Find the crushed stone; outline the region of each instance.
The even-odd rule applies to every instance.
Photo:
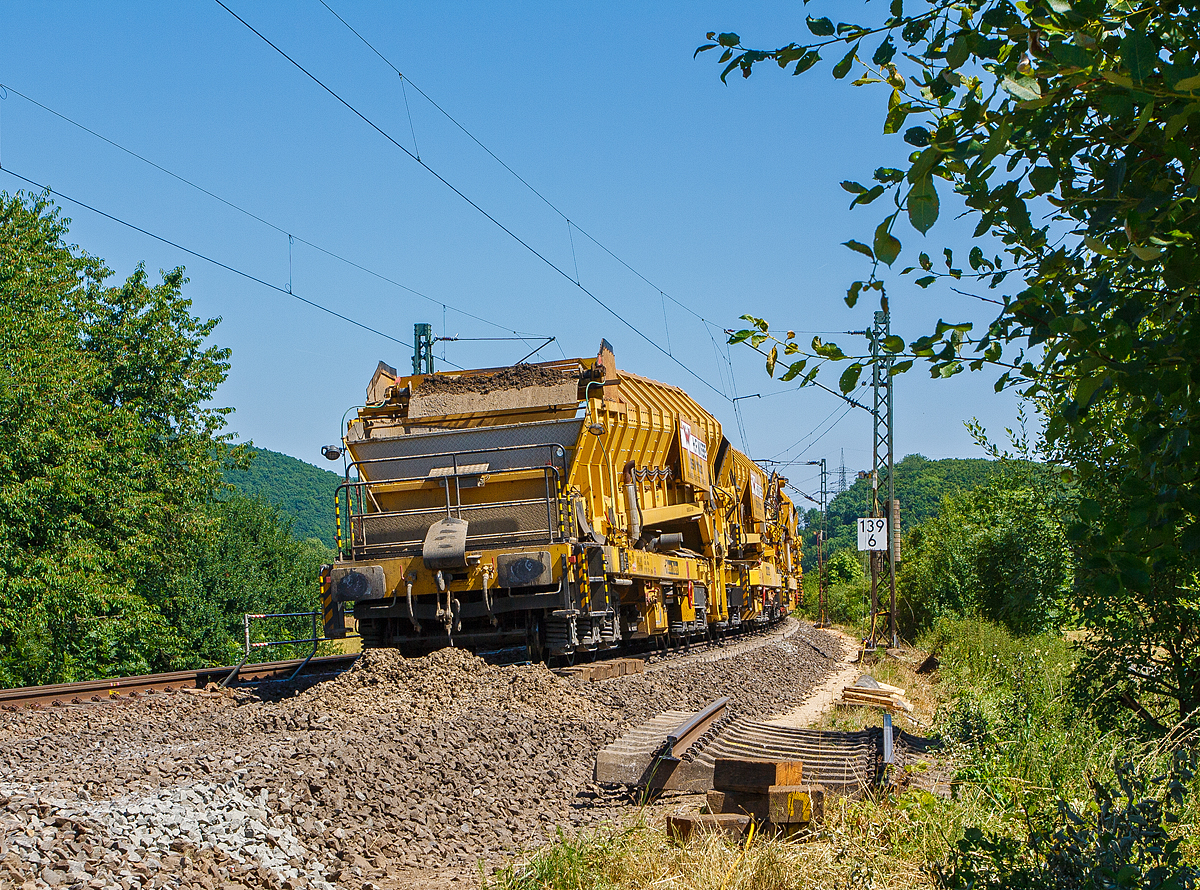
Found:
[[[363,886],[407,869],[470,868],[540,845],[556,835],[629,815],[629,794],[591,782],[596,753],[632,725],[670,708],[698,709],[724,694],[739,715],[759,717],[790,711],[838,665],[821,653],[838,651],[835,639],[805,624],[795,635],[715,660],[688,662],[591,684],[558,676],[542,665],[496,667],[462,650],[449,649],[411,660],[387,650],[368,651],[350,671],[310,686],[146,697],[133,700],[0,713],[0,887],[310,887]]]

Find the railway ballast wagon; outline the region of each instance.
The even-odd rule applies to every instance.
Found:
[[[524,646],[535,660],[651,643],[678,643],[766,625],[784,616],[800,596],[800,552],[796,511],[778,474],[769,474],[729,444],[718,421],[681,389],[616,368],[612,348],[603,340],[597,357],[406,377],[381,362],[368,387],[367,400],[345,427],[346,476],[337,493],[339,559],[323,572],[322,593],[329,636],[341,633],[344,604],[350,603],[365,645],[395,647],[414,655],[452,644],[482,651]]]

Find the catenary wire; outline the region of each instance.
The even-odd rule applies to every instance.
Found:
[[[697,380],[727,400],[728,396],[697,372],[671,354],[634,324],[626,319],[582,284],[575,282],[567,272],[514,232],[379,126],[232,10],[221,0],[213,0],[221,7],[347,109],[419,165],[473,208],[546,265],[575,286],[613,317]]]
[[[311,241],[290,232],[255,213],[168,169],[133,150],[122,145],[79,122],[25,94],[8,84],[0,84],[0,88],[4,88],[33,105],[195,190],[279,233],[295,240],[327,256],[432,303],[436,306],[444,306],[464,316],[496,328],[516,334],[526,334],[525,340],[530,341],[540,339],[538,335],[518,331],[430,296]]]
[[[191,249],[96,207],[22,175],[10,168],[4,167],[4,172],[42,191],[53,195],[169,246],[285,295],[342,320],[359,328],[401,345],[408,345],[404,341],[323,305],[207,255]]]
[[[855,405],[852,403],[844,405],[838,405],[821,421],[813,427],[804,435],[790,445],[772,455],[769,460],[773,461],[781,455],[785,454],[803,443],[812,436],[834,417],[841,408],[846,410],[826,431],[821,433],[821,437],[839,423]],[[812,447],[815,441],[806,446],[805,451]],[[792,459],[797,459],[800,455],[795,455]]]
[[[410,86],[495,161],[552,210],[599,248],[636,277],[693,316],[706,323],[713,323],[686,304],[678,300],[660,288],[594,236],[581,228],[553,202],[501,158],[436,101],[421,89],[411,78],[404,74],[378,49],[324,0],[318,1],[380,59],[399,76],[402,82]]]
[[[668,299],[687,312],[706,324],[716,324],[666,292],[592,235],[583,229],[553,202],[495,153],[435,100],[425,92],[405,74],[387,57],[324,0],[319,0],[322,6],[336,18],[398,76],[400,80],[413,88],[440,113],[481,149],[572,227],[647,285],[658,291],[664,299]],[[821,335],[837,334],[841,331],[797,331],[793,333]],[[411,128],[411,112],[409,116]],[[413,135],[415,146],[415,131]]]
[[[797,459],[810,451],[816,444],[841,423],[849,414],[854,405],[846,405],[841,415],[828,427],[819,435],[814,439],[801,451],[796,455]]]
[[[819,429],[837,413],[843,406],[839,404],[832,409],[829,414],[796,441],[777,452],[763,462],[775,462],[777,458],[798,446],[814,434],[815,430]]]

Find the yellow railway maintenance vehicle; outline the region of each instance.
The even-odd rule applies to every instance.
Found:
[[[597,357],[405,377],[381,362],[368,387],[367,401],[347,425],[342,445],[348,457],[346,479],[337,492],[339,560],[323,574],[323,596],[329,635],[337,635],[345,603],[351,603],[365,645],[395,647],[415,655],[452,644],[482,651],[524,646],[535,660],[638,645],[676,643],[768,624],[783,617],[800,596],[800,559],[797,514],[777,475],[770,476],[728,443],[717,420],[681,389],[616,369],[612,348],[603,341]]]

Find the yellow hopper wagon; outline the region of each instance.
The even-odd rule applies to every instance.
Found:
[[[731,446],[718,421],[680,388],[616,369],[612,348],[603,340],[597,357],[405,377],[381,362],[342,438],[348,469],[337,496],[339,558],[322,575],[327,634],[337,636],[349,602],[365,645],[395,647],[414,655],[452,644],[482,651],[524,647],[535,661],[609,649],[676,644],[767,624],[784,617],[800,593],[800,559],[795,508],[784,492],[784,479],[767,473]]]

